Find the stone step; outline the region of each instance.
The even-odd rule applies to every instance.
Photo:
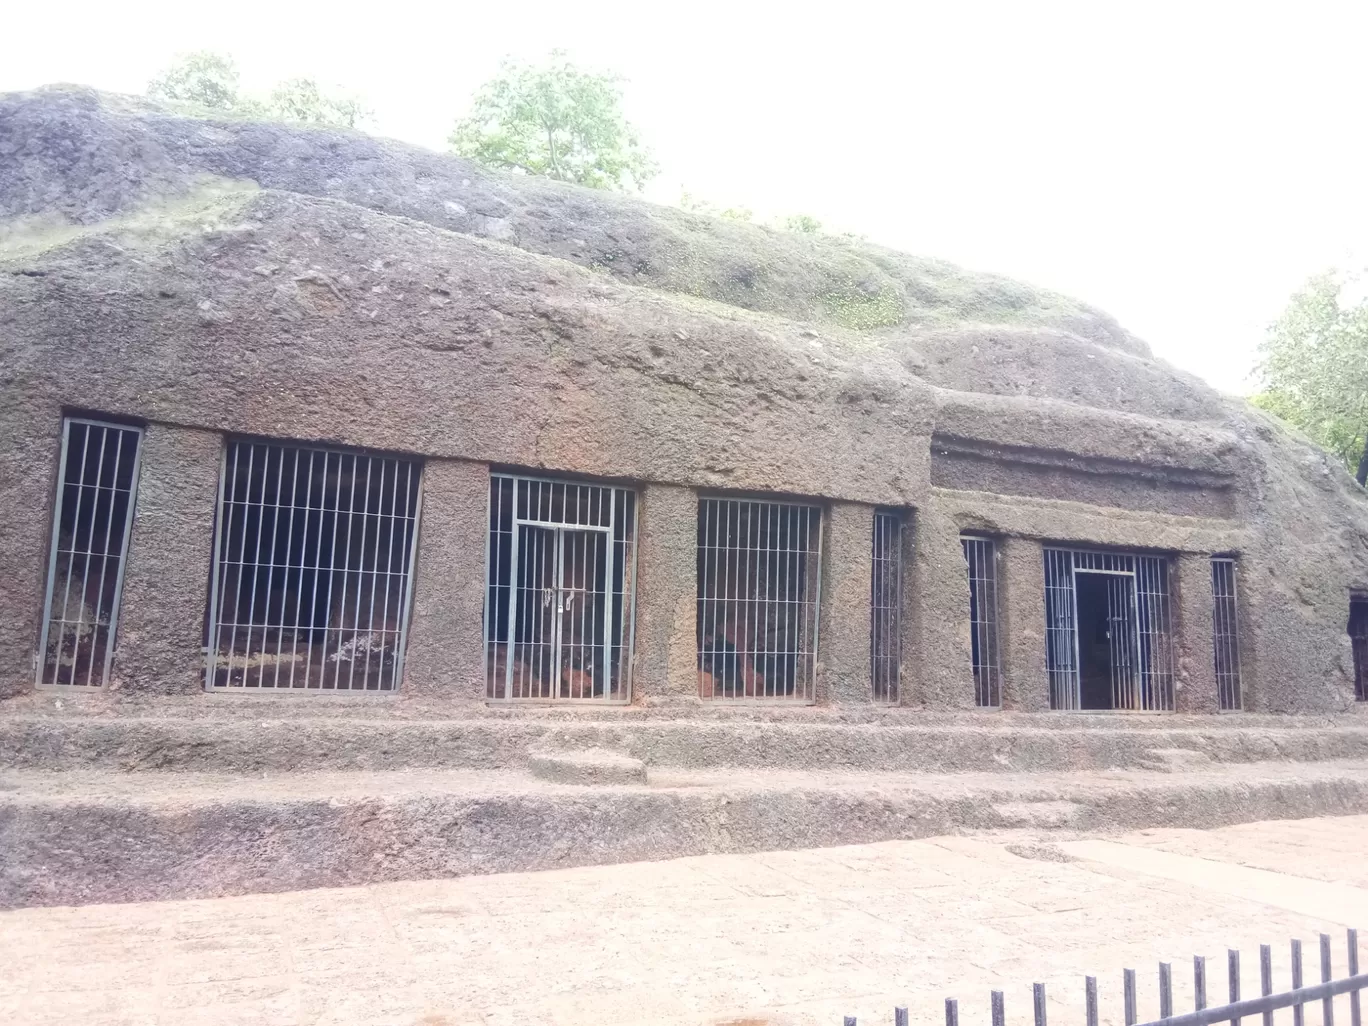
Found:
[[[1045,837],[1155,827],[1211,827],[1260,820],[1368,812],[1368,761],[1215,765],[1200,770],[936,774],[682,769],[649,771],[649,783],[607,783],[591,788],[541,779],[526,770],[427,770],[264,774],[4,770],[0,775],[0,907],[197,897],[613,863],[709,853],[804,848],[1002,828],[1028,828]]]
[[[1252,716],[1191,718],[1172,725],[1158,717],[1089,717],[982,714],[922,724],[912,715],[896,715],[860,722],[823,720],[671,719],[630,716],[569,719],[515,716],[451,719],[303,715],[293,708],[286,715],[260,699],[253,716],[68,716],[0,715],[0,767],[248,772],[426,768],[475,769],[526,768],[534,752],[608,749],[642,761],[647,768],[752,768],[902,772],[1041,772],[1109,768],[1175,768],[1183,759],[1230,763],[1368,758],[1368,729],[1357,716],[1342,724],[1319,720],[1300,725]]]

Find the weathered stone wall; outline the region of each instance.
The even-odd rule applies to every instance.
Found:
[[[1096,319],[1085,338],[1055,326],[916,330],[904,320],[870,336],[831,314],[805,322],[797,281],[814,266],[786,238],[764,276],[784,286],[747,305],[718,283],[734,246],[761,244],[750,228],[707,250],[705,281],[689,299],[685,280],[650,261],[689,254],[640,238],[637,273],[593,268],[563,223],[538,235],[527,192],[502,196],[503,213],[474,214],[462,198],[453,225],[486,238],[445,232],[434,195],[404,201],[416,169],[450,166],[361,144],[286,167],[261,156],[288,143],[307,155],[331,137],[272,127],[220,129],[142,109],[128,122],[95,101],[70,108],[80,158],[65,163],[38,145],[0,179],[0,404],[0,697],[31,689],[62,410],[91,410],[148,422],[143,479],[130,550],[115,677],[122,693],[196,691],[220,449],[226,436],[242,434],[409,453],[427,465],[404,693],[427,699],[473,702],[483,699],[483,554],[489,465],[628,480],[640,487],[634,699],[697,705],[695,553],[698,492],[809,497],[827,508],[819,702],[869,703],[869,516],[876,505],[915,511],[907,561],[902,702],[930,709],[966,709],[974,704],[961,531],[999,538],[1004,704],[1010,711],[1046,709],[1041,543],[1144,549],[1173,555],[1181,709],[1212,707],[1208,556],[1225,551],[1239,556],[1246,709],[1336,712],[1353,704],[1345,622],[1350,588],[1368,588],[1368,502],[1341,470],[1270,420],[1149,359],[1142,346]],[[718,231],[629,200],[587,197],[555,186],[556,217],[622,218],[643,232]],[[102,145],[117,128],[148,144],[144,178],[111,179]],[[385,189],[374,203],[359,205],[362,151],[384,155]],[[917,295],[908,257],[869,250],[862,256]],[[0,104],[0,123],[38,132],[24,103]],[[250,179],[248,157],[270,165],[249,182],[198,183],[196,169]]]

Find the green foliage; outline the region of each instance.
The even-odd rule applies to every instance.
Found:
[[[581,71],[560,51],[553,51],[545,63],[535,66],[506,60],[499,74],[477,92],[469,115],[457,123],[449,139],[455,153],[490,166],[604,189],[639,190],[659,170],[623,113],[619,76]]]
[[[787,216],[783,219],[780,226],[787,231],[800,234],[819,234],[822,230],[822,223],[812,216],[804,214],[796,214]]]
[[[234,61],[230,56],[209,51],[196,51],[182,56],[159,77],[149,83],[147,94],[151,98],[164,101],[193,103],[212,110],[231,112],[239,111],[243,101],[239,91],[239,75]]]
[[[294,78],[281,83],[273,90],[267,104],[268,112],[276,119],[356,129],[374,114],[357,96],[328,93],[321,89],[316,80],[308,78]]]
[[[264,102],[240,91],[238,70],[231,56],[199,50],[181,57],[148,87],[147,96],[157,100],[188,103],[240,117],[290,121],[355,129],[373,114],[356,96],[324,91],[314,79],[294,78],[278,84]]]
[[[1263,359],[1259,369],[1267,388],[1253,400],[1256,405],[1294,424],[1339,457],[1362,484],[1368,476],[1368,300],[1346,301],[1345,286],[1359,283],[1331,272],[1314,277],[1294,296],[1260,348]]]
[[[686,191],[681,191],[681,197],[679,203],[680,208],[688,212],[730,220],[742,222],[751,222],[753,218],[753,212],[750,208],[742,207],[721,208],[709,201],[700,198]]]

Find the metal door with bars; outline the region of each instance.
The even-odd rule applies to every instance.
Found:
[[[1141,711],[1171,711],[1174,707],[1170,600],[1167,558],[1160,556],[1131,553],[1045,548],[1046,658],[1052,709],[1107,709]]]
[[[629,694],[636,516],[635,493],[619,487],[498,474],[491,477],[490,521],[485,620],[488,698],[495,699],[627,700]]]
[[[140,428],[68,416],[64,421],[37,671],[37,685],[98,687],[107,683],[113,658],[124,571],[136,499],[142,432]]]
[[[1218,688],[1219,708],[1223,711],[1240,710],[1242,703],[1238,625],[1238,606],[1236,584],[1236,562],[1231,557],[1213,557],[1210,562],[1212,579],[1214,666]]]

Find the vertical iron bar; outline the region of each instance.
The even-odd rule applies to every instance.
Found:
[[[1205,957],[1199,955],[1193,957],[1194,983],[1194,1007],[1197,1012],[1207,1008],[1206,983],[1206,970]]]
[[[1159,987],[1160,1019],[1166,1019],[1173,1016],[1173,1001],[1171,963],[1161,962],[1159,966]]]
[[[1046,990],[1044,983],[1033,983],[1033,1020],[1034,1026],[1047,1026]]]
[[[1005,1026],[1004,993],[999,990],[993,990],[990,995],[991,999],[991,1010],[992,1026]]]
[[[1348,976],[1357,976],[1359,971],[1357,930],[1350,927],[1347,931],[1347,942]],[[1350,992],[1350,1004],[1351,1026],[1361,1026],[1360,991],[1355,990]]]
[[[946,1026],[958,1026],[958,1011],[957,1000],[952,998],[945,999],[945,1020]]]
[[[1085,976],[1085,1004],[1086,1026],[1098,1026],[1099,1021],[1098,1012],[1097,979],[1092,976]]]
[[[909,1026],[908,1007],[899,1006],[894,1008],[894,1026]]]
[[[1301,988],[1303,984],[1302,946],[1300,939],[1292,939],[1291,944],[1291,961],[1292,989],[1297,990]],[[1299,1003],[1293,1006],[1293,1020],[1294,1026],[1304,1026],[1304,1006]]]
[[[1331,951],[1331,941],[1328,934],[1322,933],[1319,935],[1320,949],[1321,981],[1326,984],[1331,981],[1332,972]],[[1325,997],[1322,1003],[1323,1015],[1322,1026],[1333,1026],[1333,997]]]
[[[113,471],[109,493],[110,497],[101,554],[101,564],[92,631],[92,639],[97,639],[109,566],[109,554],[119,478],[119,468],[123,451],[124,434],[121,430],[105,427],[106,440],[112,432],[116,436]],[[93,674],[95,662],[94,645],[88,665],[86,686],[92,686],[94,682]],[[104,651],[106,655],[113,645],[113,634],[106,630]],[[92,545],[93,549],[94,518],[92,516]],[[102,666],[108,660],[101,659]],[[103,463],[103,446],[101,459]]]
[[[138,489],[143,436],[141,430],[129,430],[127,436],[131,438],[134,446],[129,482],[127,505],[121,532],[120,547],[117,559],[113,597],[111,603],[107,633],[109,643],[106,648],[105,662],[102,672],[102,685],[107,684],[116,642],[124,572],[135,512]]]
[[[1272,975],[1272,966],[1271,947],[1263,943],[1260,947],[1260,972],[1261,996],[1267,997],[1271,995],[1273,990]],[[1271,1010],[1263,1013],[1263,1026],[1273,1026],[1273,1013]]]
[[[1125,1026],[1133,1026],[1137,1023],[1136,994],[1136,975],[1133,969],[1128,968],[1123,970],[1123,1005]]]
[[[1240,954],[1239,949],[1228,949],[1228,985],[1229,1001],[1232,1005],[1240,1000]],[[1230,1026],[1240,1026],[1241,1017],[1235,1016],[1230,1021]]]

